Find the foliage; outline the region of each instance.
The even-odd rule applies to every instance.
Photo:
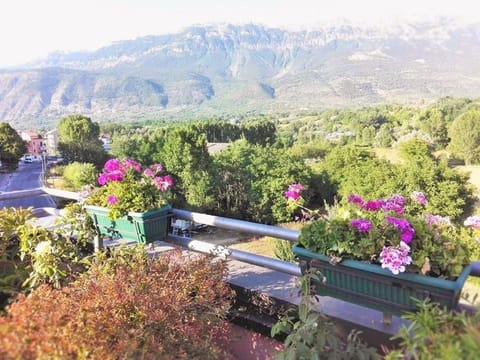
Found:
[[[211,172],[211,160],[207,148],[206,137],[189,128],[180,127],[169,132],[162,149],[162,151],[157,160],[162,161],[177,180],[177,184],[175,193],[176,197],[176,202],[180,205],[186,205],[195,209],[206,209],[210,208],[213,202],[212,193]]]
[[[410,313],[403,316],[410,321],[409,327],[403,326],[392,339],[400,342],[399,349],[389,351],[385,358],[386,360],[409,359],[436,360],[465,359],[477,359],[480,352],[480,329],[478,324],[480,323],[480,313],[478,309],[474,315],[463,312],[459,313],[448,311],[428,302],[419,303],[419,311],[415,313]]]
[[[320,281],[320,275],[310,272],[300,278],[301,299],[296,312],[290,311],[273,326],[271,332],[272,336],[284,333],[288,334],[284,343],[285,349],[276,356],[277,359],[343,359],[347,360],[354,359],[381,359],[374,348],[370,348],[361,340],[359,331],[353,330],[345,341],[337,336],[335,325],[323,314],[316,311],[317,299],[312,288],[312,280]]]
[[[109,208],[109,218],[114,220],[123,216],[130,212],[142,212],[162,207],[167,204],[170,189],[173,184],[173,178],[169,175],[161,175],[164,171],[163,165],[155,164],[143,170],[141,164],[131,159],[110,159],[104,165],[103,172],[99,175],[98,180],[100,187],[93,189],[85,200],[86,204]]]
[[[110,153],[117,158],[133,158],[142,163],[148,165],[155,163],[155,157],[163,151],[161,150],[166,137],[166,130],[163,128],[144,127],[139,129],[133,129],[129,128],[116,131],[112,137],[112,143]]]
[[[476,109],[472,109],[463,113],[455,119],[449,128],[448,134],[451,139],[448,148],[453,154],[461,159],[464,159],[467,165],[480,162],[480,110]]]
[[[69,358],[116,359],[138,358],[155,359],[173,358],[178,359],[221,359],[229,357],[218,344],[219,337],[226,336],[223,332],[224,318],[230,304],[231,291],[225,283],[226,266],[224,262],[211,263],[211,258],[199,256],[186,258],[179,252],[164,254],[156,259],[149,259],[143,247],[112,252],[111,257],[100,256],[89,271],[80,276],[78,280],[60,289],[43,286],[33,291],[28,297],[22,296],[7,309],[7,314],[0,318],[0,358],[5,359]]]
[[[22,290],[22,282],[28,277],[28,273],[26,269],[27,263],[21,261],[18,254],[19,248],[19,241],[18,236],[19,230],[32,216],[32,209],[16,208],[2,208],[0,211],[0,293],[10,294],[14,295]]]
[[[92,163],[99,166],[107,159],[107,155],[103,149],[102,143],[99,137],[99,125],[93,122],[90,118],[78,114],[76,115],[71,115],[61,119],[58,126],[58,139],[59,141],[58,148],[65,161],[69,163],[75,161],[83,163]]]
[[[2,165],[8,168],[13,169],[17,168],[19,159],[26,153],[27,149],[26,143],[22,139],[14,129],[7,122],[2,122],[0,125],[0,161]]]
[[[396,274],[406,271],[444,278],[453,279],[460,274],[464,266],[470,262],[470,255],[467,245],[469,237],[467,233],[452,224],[449,219],[423,212],[423,208],[427,201],[423,193],[415,192],[411,195],[412,201],[408,202],[403,196],[396,194],[384,199],[366,200],[355,194],[350,195],[344,204],[331,207],[323,217],[304,226],[299,237],[299,244],[312,251],[331,257],[335,263],[349,258],[379,264]],[[285,194],[294,206],[300,199],[301,185],[293,184]]]
[[[345,199],[350,193],[356,193],[366,198],[375,198],[386,197],[395,192],[408,193],[415,191],[421,191],[430,199],[426,210],[444,216],[448,216],[457,221],[470,210],[474,200],[472,186],[468,184],[468,176],[448,167],[445,161],[439,161],[433,157],[427,144],[421,140],[414,139],[399,144],[399,150],[403,157],[402,162],[398,164],[393,164],[385,160],[376,158],[372,152],[364,148],[350,145],[332,149],[318,167],[318,171],[325,179],[322,186],[323,199],[328,199],[328,192],[337,193],[339,199]]]
[[[94,165],[90,163],[84,163],[74,162],[64,167],[63,172],[63,177],[66,187],[73,191],[79,191],[83,186],[94,183],[96,179],[97,171]]]
[[[289,219],[289,215],[285,208],[285,202],[280,191],[289,183],[296,179],[308,180],[309,170],[302,160],[287,153],[283,150],[268,146],[253,145],[244,140],[239,140],[214,157],[215,173],[215,198],[217,202],[216,207],[222,215],[268,223],[281,222]]]
[[[291,241],[284,240],[278,239],[274,239],[274,253],[275,257],[281,260],[294,263],[296,262],[296,259],[294,254],[292,250],[292,245]]]
[[[87,240],[92,239],[93,228],[84,217],[72,216],[73,213],[69,207],[66,215],[59,219],[63,226],[51,231],[33,224],[28,220],[32,219],[32,209],[14,208],[4,208],[0,210],[0,291],[12,295],[32,289],[42,284],[48,284],[59,287],[81,271],[88,267],[88,257],[84,251]],[[78,207],[81,205],[75,204],[70,207]],[[85,230],[88,225],[90,230]]]

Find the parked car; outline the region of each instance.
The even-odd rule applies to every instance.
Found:
[[[32,157],[29,155],[25,155],[24,159],[24,163],[32,163],[33,161]]]

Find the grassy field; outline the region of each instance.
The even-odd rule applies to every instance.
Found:
[[[254,237],[245,241],[234,244],[229,246],[231,248],[237,249],[275,258],[275,239],[270,237]],[[282,224],[279,226],[287,228],[299,230],[302,226],[302,224],[293,222],[291,223]]]

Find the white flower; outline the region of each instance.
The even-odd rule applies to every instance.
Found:
[[[48,255],[49,254],[53,252],[53,249],[49,241],[43,241],[39,243],[38,243],[35,249],[36,254],[40,256]]]

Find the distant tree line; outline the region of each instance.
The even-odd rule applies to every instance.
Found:
[[[259,118],[234,122],[217,119],[170,124],[153,122],[147,125],[110,124],[101,127],[101,131],[110,135],[113,142],[109,156],[134,158],[144,164],[162,163],[175,178],[175,206],[265,223],[275,223],[291,219],[283,193],[288,184],[298,182],[305,183],[307,206],[315,207],[341,200],[353,192],[372,199],[395,193],[408,193],[414,190],[425,192],[431,199],[428,206],[431,212],[458,219],[469,212],[473,201],[473,190],[466,175],[449,167],[448,156],[438,157],[435,152],[440,151],[469,163],[480,162],[479,140],[480,130],[479,103],[468,99],[445,98],[424,109],[415,109],[401,106],[389,105],[353,110],[343,109],[308,114],[300,118]],[[62,152],[69,162],[88,162],[101,166],[107,156],[98,141],[100,127],[81,115],[61,119],[59,130]],[[400,161],[393,163],[377,157],[373,150],[378,147],[396,147]],[[210,154],[207,147],[209,142],[224,142],[230,145],[219,153]],[[84,174],[81,183],[92,177],[92,168],[72,172]],[[333,133],[335,140],[327,138]]]

